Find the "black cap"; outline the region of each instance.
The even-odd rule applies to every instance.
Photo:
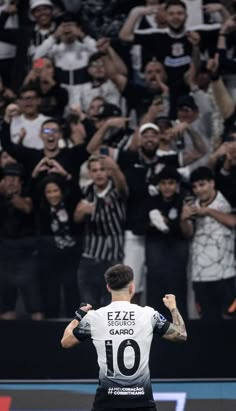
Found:
[[[92,64],[95,61],[100,59],[106,55],[106,53],[104,52],[99,51],[94,53],[89,57],[88,64],[88,66]]]
[[[24,174],[24,170],[22,166],[20,164],[16,163],[9,163],[3,168],[2,173],[3,171],[3,176],[18,176],[22,178],[23,178]]]
[[[177,109],[179,109],[183,107],[188,107],[194,111],[198,111],[198,107],[193,97],[194,96],[189,95],[185,95],[181,97],[180,97],[177,102]]]
[[[96,117],[100,119],[111,117],[118,117],[122,115],[121,109],[117,106],[113,104],[108,103],[104,103],[99,109],[98,113],[97,113]]]

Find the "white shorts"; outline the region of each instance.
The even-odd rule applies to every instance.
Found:
[[[143,292],[145,288],[146,278],[145,279],[146,274],[145,259],[145,236],[133,234],[131,231],[126,231],[125,234],[124,257],[124,264],[131,266],[134,272],[134,280],[136,292],[137,293]]]

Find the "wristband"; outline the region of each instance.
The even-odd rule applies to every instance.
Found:
[[[219,36],[221,36],[226,37],[227,35],[227,33],[221,33],[220,31]]]
[[[87,305],[87,303],[81,303],[79,308],[75,311],[75,315],[74,319],[78,320],[79,322],[83,319],[82,318],[88,313],[80,308]]]

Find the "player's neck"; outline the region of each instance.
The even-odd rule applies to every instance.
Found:
[[[131,297],[130,294],[115,292],[116,293],[112,293],[112,302],[121,301],[125,301],[129,302],[131,301]]]

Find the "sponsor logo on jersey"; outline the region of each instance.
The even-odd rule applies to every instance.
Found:
[[[113,326],[111,327],[118,326],[134,326],[135,324],[135,312],[133,311],[111,311],[107,313],[108,326]]]

